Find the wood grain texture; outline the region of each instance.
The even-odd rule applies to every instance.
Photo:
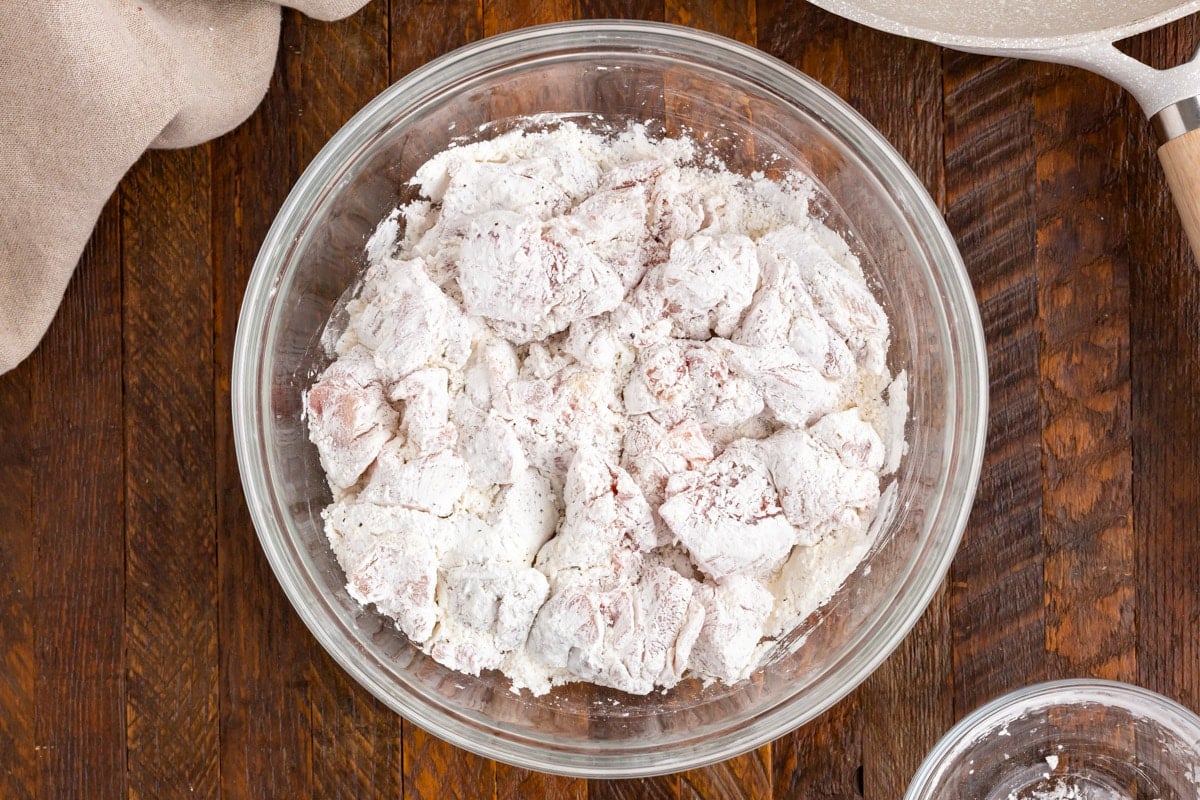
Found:
[[[733,798],[769,797],[772,793],[771,745],[767,744],[756,750],[721,763],[686,772],[678,776],[669,776],[653,779],[658,783],[653,787],[638,787],[639,791],[662,793],[663,797],[698,798],[712,797]],[[667,22],[717,33],[753,46],[757,40],[757,9],[755,0],[726,0],[700,5],[679,0],[666,0],[663,19]],[[667,107],[672,107],[672,98],[666,98]]]
[[[261,550],[243,496],[233,442],[229,394],[232,354],[238,313],[249,272],[271,221],[301,169],[293,142],[296,95],[299,90],[298,25],[295,14],[285,13],[277,68],[269,92],[255,114],[237,130],[213,144],[213,217],[215,418],[219,628],[221,797],[249,798],[312,797],[312,743],[307,681],[310,651],[316,647],[283,594]]]
[[[311,707],[312,793],[313,798],[351,797],[360,800],[397,800],[403,792],[401,729],[400,718],[354,682],[330,656],[315,652],[307,675]]]
[[[707,3],[699,4],[682,0],[665,0],[665,21],[671,23],[713,32],[753,46],[757,39],[757,10],[755,0],[716,0]]]
[[[215,529],[213,411],[210,147],[151,153],[128,176],[122,209],[124,266],[126,562],[127,742],[130,798],[156,798],[172,796],[216,797],[219,789],[217,615],[213,602],[217,584]]]
[[[945,53],[945,171],[947,218],[975,287],[988,345],[991,403],[990,424],[984,468],[972,517],[951,571],[951,624],[953,631],[956,717],[998,694],[1044,677],[1043,554],[1041,538],[1040,417],[1037,316],[1036,227],[1032,208],[1034,178],[1031,64],[1004,60]]]
[[[410,724],[406,724],[403,739],[403,795],[406,800],[483,800],[496,797],[496,763],[460,749]]]
[[[482,0],[483,30],[485,36],[490,36],[524,27],[574,19],[579,15],[575,0]]]
[[[831,710],[794,732],[772,743],[771,785],[776,797],[853,798],[861,796],[860,776],[863,764],[862,741],[863,710],[860,692],[854,692]],[[848,38],[852,26],[845,20],[806,4],[798,6],[785,0],[757,0],[758,47],[807,73],[846,100],[851,94],[850,61],[847,56]]]
[[[390,7],[389,65],[391,81],[397,80],[409,72],[436,57],[481,37],[483,30],[483,15],[482,0],[392,0]]]
[[[548,800],[584,800],[589,797],[587,781],[522,769],[497,762],[496,770],[495,797],[499,800],[506,798],[536,798]]]
[[[355,683],[333,659],[314,645],[304,679],[308,694],[313,796],[393,799],[402,795],[401,726],[398,716]],[[297,16],[287,21],[295,27],[296,50],[287,56],[296,60],[299,86],[292,98],[296,110],[293,124],[297,163],[308,164],[321,148],[354,113],[387,87],[390,61],[389,42],[390,21],[386,4],[373,2],[344,20],[327,24]]]
[[[639,779],[611,780],[593,780],[588,782],[588,800],[678,800],[680,796],[680,778],[678,774]]]
[[[36,679],[34,619],[34,604],[36,572],[34,521],[34,416],[30,398],[34,364],[31,358],[0,378],[0,484],[6,488],[0,494],[0,797],[28,800],[39,796],[35,743],[35,683]]]
[[[1130,171],[1129,230],[1131,317],[1131,396],[1133,408],[1133,516],[1137,546],[1137,682],[1200,711],[1200,548],[1200,415],[1200,296],[1200,272],[1186,242],[1153,152],[1155,145],[1148,124],[1129,125],[1126,168]],[[1200,21],[1193,17],[1143,36],[1134,54],[1150,62],[1187,58],[1200,32]]]
[[[297,156],[301,165],[307,165],[325,144],[349,118],[389,85],[390,45],[390,19],[387,4],[371,3],[345,19],[333,22],[316,21],[297,15],[287,20],[294,28],[295,49],[286,56],[294,60],[300,83],[291,99],[294,107]]]
[[[1129,287],[1126,233],[1127,174],[1124,169],[1125,99],[1120,90],[1098,77],[1063,67],[1039,67],[1034,99],[1037,146],[1038,287],[1041,346],[1043,509],[1048,677],[1068,677],[1084,674],[1124,681],[1135,677],[1135,565],[1132,523],[1129,357]]]
[[[121,242],[119,197],[114,197],[105,207],[65,295],[61,309],[33,358],[30,399],[37,439],[33,474],[34,548],[38,563],[33,612],[35,643],[35,735],[41,797],[120,797],[126,793],[123,632],[125,585],[124,579],[123,434],[121,375]]]
[[[731,800],[751,800],[773,796],[772,746],[768,744],[750,752],[704,768],[685,772],[680,775],[680,797],[686,800],[703,800],[707,798],[727,798]]]
[[[865,798],[900,798],[924,757],[954,721],[950,611],[950,594],[939,590],[913,632],[902,641],[893,655],[865,682],[861,690],[863,789]],[[862,54],[888,53],[886,59],[863,57],[849,61],[849,101],[878,129],[908,163],[937,204],[944,205],[945,181],[943,158],[943,89],[942,50],[925,43],[895,37],[856,25],[846,33],[850,52]],[[898,84],[897,73],[908,77]]]
[[[852,693],[816,720],[773,742],[773,787],[776,798],[804,798],[808,800],[850,800],[863,797],[862,726],[863,711],[861,703],[862,692]]]
[[[756,0],[756,19],[758,24],[757,47],[790,64],[821,83],[844,99],[850,96],[850,60],[847,52],[849,31],[853,28],[850,22],[808,4],[798,4],[785,0]]]
[[[664,21],[665,9],[663,0],[579,0],[578,17],[582,19],[634,19],[650,21]]]

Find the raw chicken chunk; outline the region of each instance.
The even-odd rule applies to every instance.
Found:
[[[473,556],[478,559],[527,565],[532,563],[540,549],[554,535],[560,519],[560,510],[552,483],[538,469],[526,468],[500,493],[492,507],[492,514],[488,517],[489,533],[485,539],[474,544]]]
[[[363,295],[348,305],[351,321],[347,331],[362,345],[372,351],[377,366],[385,381],[394,382],[423,367],[442,366],[452,369],[461,368],[470,352],[469,326],[460,308],[429,279],[421,259],[405,260],[387,258],[368,271]]]
[[[696,586],[695,595],[705,608],[703,626],[691,653],[691,669],[731,684],[743,679],[756,665],[761,654],[759,643],[763,636],[764,625],[774,605],[774,597],[762,583],[750,577],[735,575],[716,583],[704,583]]]
[[[362,502],[349,504],[343,502],[330,507],[325,513],[327,536],[347,576],[347,592],[362,605],[374,604],[379,611],[395,619],[398,627],[412,640],[419,643],[429,638],[440,615],[435,600],[439,554],[434,542],[449,539],[450,525],[432,515],[407,509],[386,509]]]
[[[786,517],[797,530],[800,544],[812,545],[837,529],[860,525],[873,511],[879,500],[879,482],[877,473],[847,465],[833,447],[803,431],[788,429],[777,433],[759,445],[758,450],[769,471]],[[846,450],[850,458],[858,458],[854,447]]]
[[[670,426],[691,418],[708,428],[736,426],[759,414],[763,408],[763,393],[750,378],[740,374],[749,371],[736,369],[733,350],[716,347],[716,341],[696,343],[671,340],[645,348],[640,353],[632,375],[623,393],[625,411],[630,414],[648,413],[661,423]]]
[[[499,484],[511,484],[524,472],[528,464],[521,442],[510,424],[493,413],[481,413],[459,434],[460,451],[470,468],[473,482],[478,485]]]
[[[883,469],[886,455],[884,443],[874,428],[863,420],[857,408],[847,410],[826,415],[809,428],[808,432],[813,438],[829,447],[847,467],[877,473]]]
[[[667,243],[689,238],[700,231],[705,222],[704,195],[694,183],[686,178],[677,166],[665,167],[655,178],[650,193],[650,211],[648,223],[649,230],[657,241]]]
[[[360,501],[383,506],[401,506],[431,513],[440,516],[449,516],[467,488],[469,475],[466,463],[453,452],[443,451],[410,459],[406,457],[406,448],[397,440],[392,440],[381,452],[360,495]]]
[[[824,377],[810,362],[799,357],[794,350],[786,347],[764,348],[740,346],[727,341],[720,344],[735,372],[746,377],[761,393],[764,403],[781,423],[794,427],[804,427],[835,408],[840,399],[840,384]]]
[[[537,565],[554,581],[563,570],[576,570],[599,578],[632,579],[640,567],[640,554],[653,548],[658,541],[650,508],[636,483],[624,470],[607,461],[601,454],[591,449],[581,448],[571,462],[563,492],[565,516],[557,535],[543,547],[537,558]]]
[[[467,313],[488,318],[506,338],[516,342],[535,341],[567,328],[571,322],[611,310],[623,300],[624,288],[618,275],[562,224],[541,222],[513,212],[496,210],[478,214],[471,222],[459,250],[458,284]]]
[[[600,192],[584,200],[565,217],[567,229],[588,247],[598,258],[615,272],[625,290],[633,289],[643,277],[650,252],[646,224],[648,213],[648,193],[645,185],[633,184]]]
[[[887,318],[878,302],[860,279],[856,280],[829,252],[810,231],[791,226],[764,235],[758,242],[759,252],[779,261],[788,261],[793,265],[811,297],[818,312],[845,342],[865,369],[872,372],[885,371],[889,331]]]
[[[730,340],[749,346],[775,349],[790,346],[800,358],[816,367],[824,377],[836,380],[850,376],[855,369],[854,357],[846,343],[818,312],[793,260],[760,243],[757,250],[762,280],[751,305]]]
[[[670,569],[660,568],[646,573],[639,582],[600,591],[587,583],[575,582],[556,590],[539,612],[529,636],[528,647],[532,656],[551,669],[566,669],[585,680],[636,694],[646,694],[656,686],[673,687],[684,673],[692,646],[703,624],[703,606],[693,598],[693,584]]]
[[[671,475],[700,469],[714,457],[712,445],[705,437],[698,424],[689,419],[671,427],[665,427],[646,414],[631,418],[623,440],[622,465],[639,486],[652,508],[657,508],[663,502],[667,482]]]
[[[758,282],[758,265],[754,244],[747,236],[730,234],[714,237],[701,235],[672,243],[666,263],[649,270],[638,289],[637,304],[656,309],[672,321],[672,334],[680,338],[705,340],[714,335],[725,337],[731,335],[751,301]]]
[[[500,339],[491,338],[485,342],[475,345],[465,370],[465,395],[472,404],[480,409],[487,409],[492,407],[496,399],[503,396],[508,386],[518,378],[520,363],[512,344]]]
[[[346,489],[353,486],[376,458],[383,447],[395,434],[398,415],[388,403],[374,361],[365,350],[357,350],[334,361],[306,394],[305,402],[310,440],[317,446],[321,463],[330,484],[334,489]]]
[[[561,475],[565,473],[576,448],[580,446],[600,447],[608,441],[617,446],[621,421],[615,409],[619,405],[610,375],[586,368],[570,365],[548,379],[518,380],[509,386],[501,403],[494,407],[497,415],[511,424],[522,445],[529,464],[550,474]]]
[[[678,540],[688,551],[699,569],[707,575],[717,580],[733,575],[766,575],[778,567],[796,542],[796,532],[784,516],[766,467],[747,446],[734,446],[729,448],[703,469],[672,476],[666,487],[667,500],[659,507],[659,514]]]
[[[394,402],[404,401],[402,427],[409,443],[421,454],[433,454],[452,447],[457,433],[449,421],[449,396],[447,386],[449,374],[444,368],[432,368],[415,371],[392,386],[388,397]]]
[[[474,564],[446,569],[439,584],[439,603],[444,610],[444,619],[431,648],[432,656],[445,666],[477,676],[481,670],[498,668],[505,655],[525,642],[536,615],[546,600],[549,590],[546,578],[535,569],[520,566]]]

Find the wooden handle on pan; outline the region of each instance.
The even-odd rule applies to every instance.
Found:
[[[1168,141],[1159,148],[1158,154],[1166,175],[1167,180],[1195,256],[1200,260],[1200,130],[1194,130]]]

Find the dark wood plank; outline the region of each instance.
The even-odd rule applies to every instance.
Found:
[[[1193,709],[1200,709],[1200,484],[1200,389],[1200,273],[1189,250],[1154,153],[1155,144],[1147,123],[1130,123],[1125,168],[1130,171],[1129,226],[1131,317],[1131,390],[1133,405],[1133,511],[1137,534],[1137,682],[1181,701]],[[1200,33],[1200,22],[1194,17],[1142,37],[1134,54],[1151,62],[1170,63],[1190,57],[1190,47]]]
[[[314,653],[309,678],[313,772],[313,798],[351,797],[395,800],[402,795],[402,756],[400,718],[359,686],[325,653]]]
[[[309,694],[313,797],[395,798],[401,796],[401,726],[398,716],[355,683],[327,653],[314,646],[305,679]],[[292,119],[299,164],[307,164],[333,135],[358,110],[389,85],[389,10],[386,3],[371,3],[344,20],[328,23],[298,17],[290,20],[295,23],[296,50],[287,57],[295,59],[300,87],[288,99],[299,111]]]
[[[862,692],[856,690],[816,720],[780,738],[772,744],[774,798],[804,798],[808,800],[849,800],[863,796],[862,727],[863,710],[861,703]]]
[[[1041,329],[1043,496],[1042,528],[1046,551],[1045,569],[1047,674],[1052,678],[1089,674],[1122,681],[1135,678],[1135,566],[1132,515],[1129,295],[1126,231],[1128,176],[1124,166],[1125,104],[1121,90],[1099,77],[1064,67],[1039,66],[1034,97],[1037,157],[1038,289]]]
[[[324,145],[349,118],[389,85],[390,44],[389,39],[390,22],[388,4],[376,2],[369,4],[351,16],[337,22],[324,22],[298,16],[290,19],[295,25],[296,48],[288,54],[299,73],[299,89],[289,98],[298,111],[293,124],[300,165],[306,166]]]
[[[7,487],[0,494],[0,754],[0,797],[28,800],[39,796],[35,744],[35,638],[33,630],[35,585],[34,476],[34,417],[30,392],[34,361],[28,359],[15,369],[0,376],[0,485]]]
[[[925,613],[889,659],[864,684],[862,690],[862,796],[868,800],[884,800],[901,797],[925,757],[954,722],[953,687],[949,590],[943,585]]]
[[[717,798],[732,800],[754,800],[773,797],[772,746],[768,744],[746,754],[700,769],[684,772],[680,777],[680,797],[686,800],[711,800]]]
[[[664,21],[664,0],[579,0],[579,19],[634,19],[652,21]]]
[[[592,780],[588,782],[587,793],[588,800],[677,800],[680,796],[680,774],[676,774],[638,779],[606,780]]]
[[[1032,211],[1035,168],[1032,152],[1032,64],[1002,59],[986,59],[947,51],[944,57],[947,221],[957,240],[977,293],[988,343],[991,404],[989,437],[978,495],[971,520],[952,569],[951,624],[953,631],[955,715],[960,717],[989,698],[1044,677],[1043,557],[1041,534],[1041,440],[1037,325],[1036,226]]]
[[[481,0],[484,35],[489,36],[529,26],[576,19],[579,14],[576,0]]]
[[[711,766],[685,772],[679,775],[652,779],[664,785],[655,788],[667,797],[700,798],[751,798],[772,796],[771,744],[767,744],[757,750]],[[702,4],[690,3],[683,0],[665,0],[664,20],[669,23],[691,27],[716,33],[753,46],[757,40],[757,12],[755,0],[723,0]]]
[[[310,654],[316,646],[283,594],[261,550],[244,501],[233,442],[229,393],[232,351],[241,301],[248,275],[270,223],[301,169],[293,138],[296,95],[300,88],[297,15],[285,13],[279,59],[269,92],[258,110],[245,124],[213,145],[213,214],[215,418],[219,628],[221,797],[243,798],[311,797],[312,768],[310,709],[306,685]]]
[[[806,3],[798,4],[785,0],[756,0],[757,46],[774,56],[790,64],[821,83],[844,99],[850,95],[850,63],[846,48],[852,23]]]
[[[434,58],[483,36],[483,19],[482,0],[391,0],[390,17],[390,74],[392,82]]]
[[[757,10],[755,0],[715,0],[705,3],[686,2],[688,0],[665,0],[665,21],[672,23],[696,28],[719,34],[752,45],[756,44],[758,27],[757,22]]]
[[[41,797],[121,797],[126,793],[123,636],[124,586],[121,295],[121,237],[118,199],[114,197],[104,209],[55,320],[33,356],[30,397],[36,439],[34,475],[34,546],[38,567],[32,613],[35,636],[35,737]]]
[[[517,768],[504,764],[496,763],[496,784],[495,797],[499,800],[510,798],[536,798],[540,800],[585,800],[588,796],[588,785],[586,781]]]
[[[496,762],[485,759],[455,747],[411,724],[406,724],[404,728],[403,787],[405,800],[483,800],[496,797]]]
[[[900,644],[894,654],[865,683],[862,690],[863,796],[870,800],[900,797],[924,757],[953,722],[952,666],[948,592],[939,591],[912,632]],[[926,43],[887,35],[862,26],[852,26],[846,36],[849,51],[860,55],[847,65],[850,78],[849,101],[882,133],[913,169],[936,203],[944,207],[945,183],[943,155],[943,99],[942,50]]]
[[[130,590],[126,603],[128,794],[142,798],[177,796],[217,797],[219,780],[217,643],[215,511],[213,498],[212,297],[209,147],[153,152],[144,157],[124,180],[123,193],[126,498],[126,580]]]
[[[772,785],[775,797],[851,798],[860,796],[860,778],[863,765],[862,738],[863,710],[860,691],[856,691],[822,716],[772,744]],[[851,72],[847,49],[852,23],[807,4],[797,4],[782,0],[757,0],[756,9],[758,47],[800,69],[846,100],[851,96]]]

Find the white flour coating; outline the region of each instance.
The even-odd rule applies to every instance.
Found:
[[[1052,780],[1046,779],[1036,786],[1020,792],[1010,792],[1007,796],[1007,800],[1128,800],[1129,795],[1090,784],[1077,785],[1069,779],[1058,777]]]
[[[636,125],[616,137],[589,133],[569,123],[542,133],[515,132],[442,152],[421,167],[412,181],[423,196],[384,219],[366,247],[370,264],[335,346],[337,357],[306,394],[309,427],[335,498],[325,515],[327,536],[355,599],[388,615],[413,642],[445,666],[471,674],[494,668],[537,695],[569,681],[588,681],[640,694],[692,677],[733,683],[747,677],[774,642],[831,597],[871,546],[869,524],[880,498],[880,477],[895,470],[902,454],[907,385],[886,371],[889,325],[845,242],[809,215],[812,184],[795,173],[780,182],[698,165],[693,144],[685,139],[654,140]]]

